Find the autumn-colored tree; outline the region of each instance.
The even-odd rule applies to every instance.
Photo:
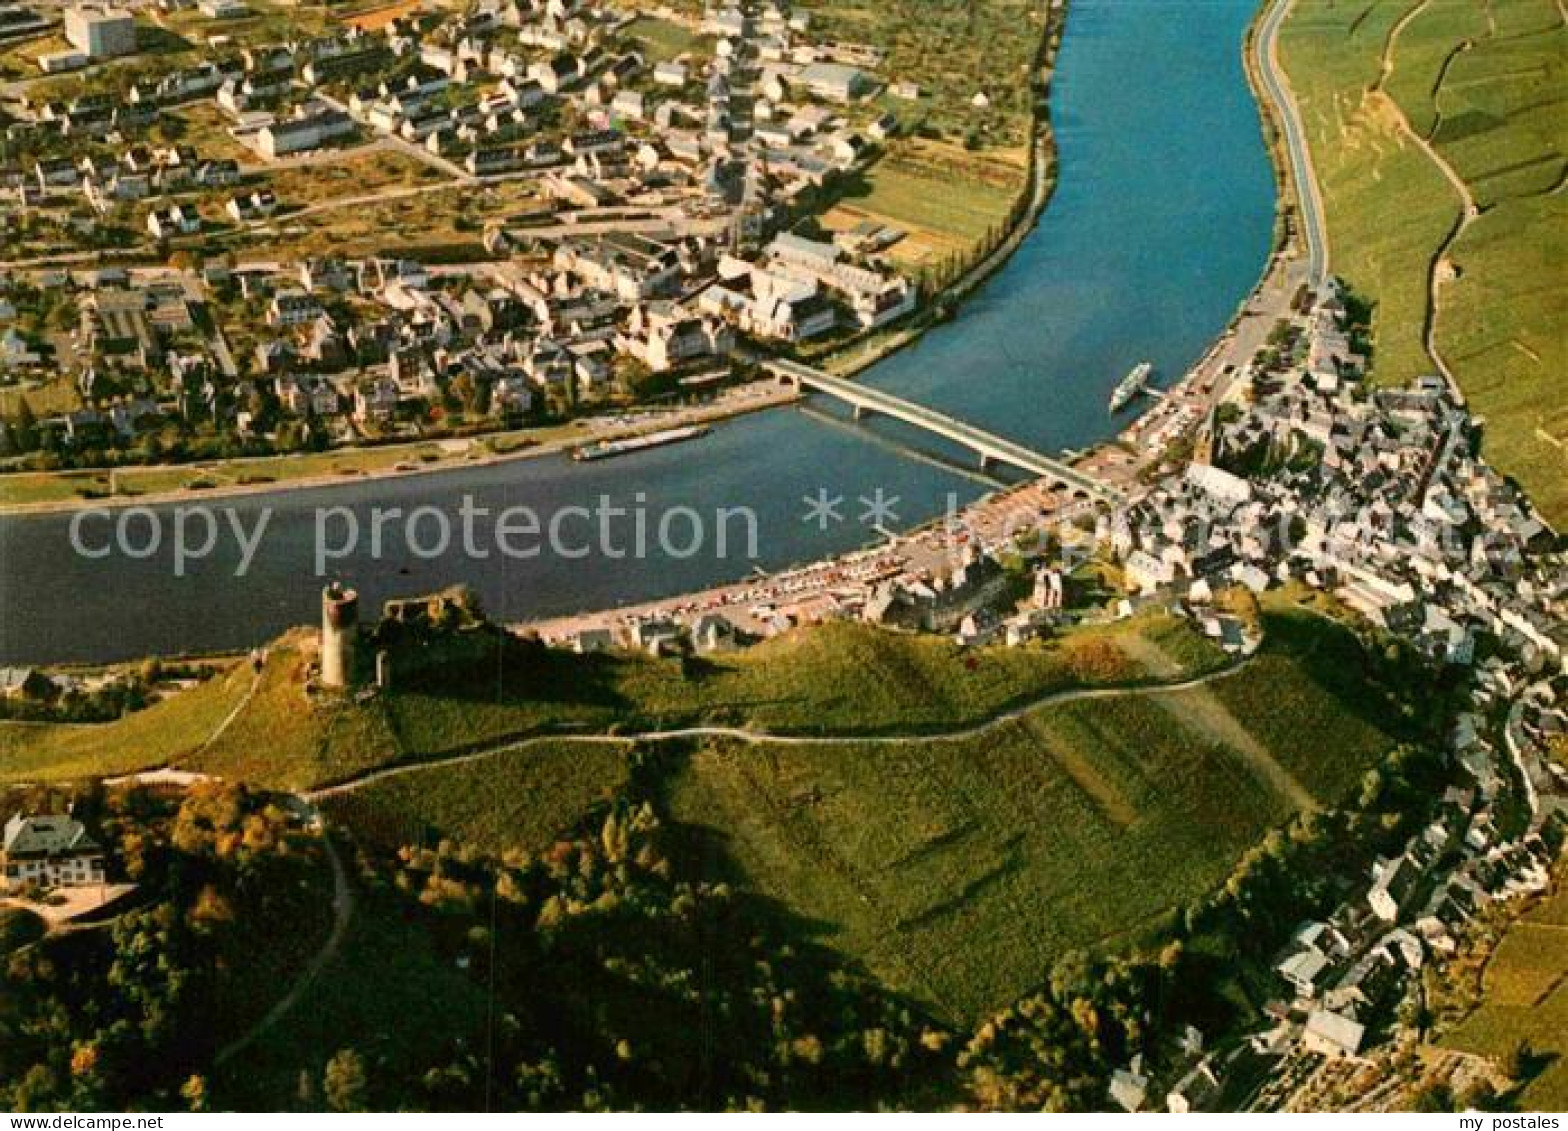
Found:
[[[208,1092],[206,1078],[198,1074],[190,1076],[180,1088],[180,1095],[186,1102],[190,1112],[205,1112],[209,1110],[208,1103]]]
[[[368,1078],[363,1060],[359,1053],[351,1048],[340,1049],[328,1062],[323,1073],[323,1092],[329,1107],[338,1112],[351,1112],[365,1110],[368,1096]]]

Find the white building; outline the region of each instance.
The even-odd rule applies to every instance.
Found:
[[[1330,1058],[1344,1058],[1358,1055],[1365,1033],[1364,1026],[1350,1018],[1327,1010],[1315,1010],[1310,1014],[1302,1034],[1302,1044],[1307,1049]]]
[[[90,837],[81,823],[68,815],[24,816],[18,814],[5,823],[0,843],[0,892],[32,884],[54,887],[103,883],[105,879],[105,858],[102,848]]]
[[[63,22],[66,39],[78,51],[94,60],[135,53],[137,46],[137,35],[134,19],[128,11],[104,7],[77,6],[66,9]]]
[[[258,151],[269,160],[318,148],[330,141],[351,134],[355,125],[346,113],[330,109],[322,109],[316,112],[304,112],[293,118],[276,122],[262,128],[255,137]]]

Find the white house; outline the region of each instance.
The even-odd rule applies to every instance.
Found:
[[[155,238],[162,239],[178,234],[192,234],[201,230],[201,218],[193,207],[176,203],[166,209],[154,209],[149,212],[147,218],[147,228]]]
[[[50,886],[80,886],[105,882],[105,855],[100,845],[91,838],[82,824],[69,815],[24,816],[19,814],[7,821],[0,839],[0,891],[13,890],[29,883]]]
[[[1309,1016],[1302,1034],[1302,1044],[1307,1049],[1330,1058],[1355,1057],[1359,1052],[1364,1035],[1364,1026],[1350,1018],[1327,1010],[1315,1010]]]

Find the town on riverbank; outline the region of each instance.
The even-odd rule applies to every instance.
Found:
[[[80,945],[79,992],[113,1001],[112,985],[175,1017],[182,984],[221,1006],[179,1017],[193,1049],[171,1069],[117,1070],[119,1048],[147,1054],[163,1036],[132,1007],[111,1040],[91,1021],[25,1025],[0,1053],[0,1095],[24,1106],[259,1104],[291,1092],[299,1109],[715,1107],[1229,1111],[1549,1109],[1564,1092],[1561,925],[1568,802],[1568,564],[1557,533],[1484,449],[1484,425],[1445,373],[1376,382],[1368,299],[1333,274],[1292,97],[1273,59],[1283,0],[1261,13],[1248,54],[1287,162],[1278,251],[1224,333],[1187,373],[1156,388],[1136,369],[1126,389],[1153,402],[1114,439],[1059,462],[885,393],[853,406],[943,430],[989,460],[1040,460],[1041,475],[846,555],[659,601],[503,626],[463,587],[361,610],[359,593],[334,581],[320,593],[320,622],[211,665],[0,671],[0,796],[30,807],[5,826],[0,934],[19,1017],[63,1016],[49,961]],[[564,432],[549,443],[594,460],[672,442],[700,454],[707,419],[796,395],[761,381]],[[784,232],[742,257],[724,249],[703,288],[747,298],[737,279],[855,267],[833,243]],[[765,359],[756,329],[707,311],[736,337],[723,358],[851,396],[826,374]],[[585,286],[575,249],[531,281],[547,303]],[[744,5],[728,57],[746,74],[752,9]],[[448,459],[514,459],[492,436]],[[110,878],[133,909],[86,894]],[[626,301],[617,315],[637,319],[664,300]],[[413,295],[447,295],[436,267]],[[485,270],[498,290],[521,255]],[[159,972],[129,957],[163,953]]]
[[[0,271],[1,504],[37,510],[83,502],[318,483],[330,476],[391,473],[598,442],[748,411],[764,393],[727,394],[761,352],[859,368],[903,343],[1002,259],[1047,198],[1050,148],[1030,99],[959,93],[947,72],[911,82],[884,49],[815,31],[811,14],[763,3],[687,12],[493,5],[461,19],[401,12],[336,18],[303,41],[239,11],[208,18],[47,4],[22,11],[7,58],[44,71],[3,85],[7,163],[0,163],[9,256]],[[954,231],[919,199],[919,185],[935,178],[973,191],[974,207]],[[1064,6],[1029,8],[1037,68],[1048,77]],[[361,255],[343,227],[375,214],[418,239],[375,242]],[[63,26],[70,50],[29,56],[44,28]],[[203,32],[215,58],[181,65]],[[683,419],[627,424],[644,410]]]
[[[319,782],[311,796],[363,837],[377,827],[366,806],[401,779],[480,769],[553,741],[609,748],[703,742],[856,744],[859,721],[816,713],[844,708],[795,657],[817,639],[855,648],[957,646],[946,679],[976,681],[964,695],[928,706],[955,743],[1074,697],[1073,685],[969,722],[952,712],[1005,668],[1071,655],[1076,678],[1119,698],[1199,688],[1311,644],[1318,630],[1360,638],[1361,671],[1317,672],[1380,719],[1367,679],[1413,710],[1409,739],[1362,779],[1359,806],[1399,808],[1376,823],[1329,815],[1357,832],[1343,843],[1313,823],[1317,802],[1277,754],[1231,737],[1269,786],[1302,810],[1288,839],[1268,840],[1261,860],[1333,851],[1334,864],[1303,890],[1240,868],[1239,891],[1290,910],[1248,932],[1269,1002],[1241,1019],[1117,1036],[1115,1058],[1085,1076],[1102,1090],[1074,1103],[1119,1108],[1302,1110],[1403,1106],[1438,1093],[1486,1103],[1531,1081],[1531,1054],[1459,1055],[1437,1043],[1475,1004],[1437,1005],[1464,964],[1555,889],[1568,828],[1563,600],[1568,577],[1556,540],[1522,496],[1479,457],[1475,424],[1436,377],[1397,390],[1365,388],[1353,312],[1334,283],[1317,290],[1240,372],[1246,392],[1213,406],[1194,441],[1193,457],[1138,477],[1124,502],[1109,506],[1026,485],[882,549],[654,607],[540,626],[522,635],[487,625],[466,593],[390,603],[378,623],[360,626],[355,594],[334,586],[324,596],[321,634],[294,634],[219,677],[168,697],[163,720],[187,697],[249,688],[200,730],[127,756],[143,763],[181,750],[178,766]],[[782,712],[774,728],[729,720],[740,705],[708,681],[744,679],[754,664],[764,680],[763,714]],[[24,763],[46,774],[79,743],[45,723],[33,736],[10,734]],[[284,738],[277,765],[248,751],[247,728],[276,726],[278,705],[290,703],[307,733]],[[1191,708],[1264,735],[1272,709],[1255,694]],[[447,699],[473,665],[500,671],[504,689],[480,710]],[[1220,898],[1187,911],[1186,946],[1225,930],[1235,911]],[[600,690],[576,706],[571,700],[606,678],[638,713],[598,734]],[[65,693],[32,671],[13,679],[17,695],[46,702]],[[1287,702],[1307,692],[1298,670],[1272,689]],[[382,711],[397,721],[385,751],[373,735]],[[919,732],[878,733],[878,743],[921,743]],[[1337,734],[1348,724],[1332,713],[1313,720]],[[359,719],[336,738],[336,717]],[[1159,960],[1182,962],[1180,941]]]

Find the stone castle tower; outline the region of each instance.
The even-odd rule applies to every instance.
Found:
[[[324,687],[334,689],[346,689],[353,682],[355,665],[355,649],[358,632],[358,597],[356,592],[335,582],[324,588],[322,596],[322,625],[320,679]]]

